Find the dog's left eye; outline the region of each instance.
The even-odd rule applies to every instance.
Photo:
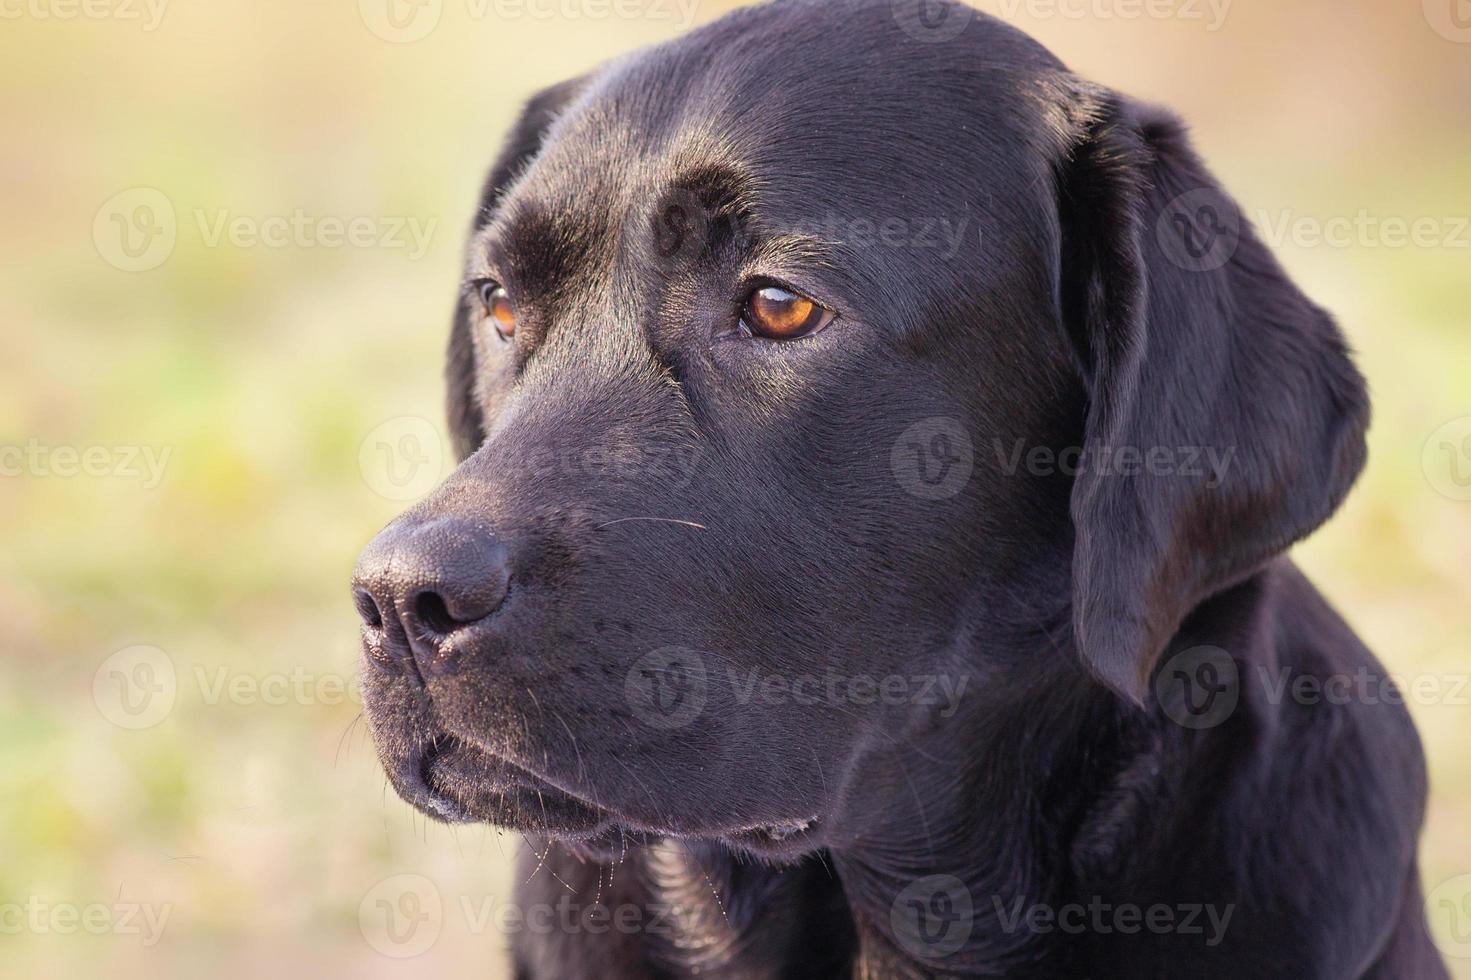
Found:
[[[741,313],[741,323],[743,330],[753,336],[778,340],[788,340],[810,335],[827,326],[835,316],[834,312],[805,296],[777,286],[766,286],[755,290],[748,296]]]
[[[508,292],[504,287],[493,281],[485,280],[478,285],[478,295],[485,315],[502,339],[508,340],[514,335],[516,327],[516,316],[514,307]]]

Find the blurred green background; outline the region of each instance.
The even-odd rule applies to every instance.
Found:
[[[595,0],[360,0],[252,3],[224,0],[3,0],[0,4],[0,448],[0,680],[0,972],[30,976],[254,974],[291,964],[335,976],[503,976],[502,937],[479,917],[506,899],[513,836],[427,824],[385,790],[352,691],[358,629],[345,584],[360,546],[449,466],[441,418],[440,360],[465,228],[484,172],[520,101],[540,87],[733,7],[717,0],[630,0],[613,12]],[[1471,45],[1453,0],[1350,5],[1322,0],[1155,0],[990,0],[984,7],[1033,33],[1082,73],[1184,113],[1204,154],[1312,296],[1339,314],[1376,396],[1370,467],[1346,506],[1298,557],[1396,675],[1446,682],[1413,707],[1429,752],[1434,787],[1422,857],[1428,888],[1471,872],[1471,689],[1454,686],[1471,671]],[[374,918],[383,894],[399,901],[406,886],[427,901],[428,926],[406,947]]]

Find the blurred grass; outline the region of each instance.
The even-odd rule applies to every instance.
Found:
[[[154,490],[131,478],[0,478],[0,855],[0,901],[137,901],[172,906],[164,941],[147,949],[132,935],[0,934],[0,959],[19,976],[227,974],[244,976],[297,963],[334,975],[500,976],[499,936],[475,933],[454,913],[430,953],[406,962],[378,956],[359,932],[358,905],[377,881],[402,871],[430,876],[446,899],[505,895],[513,837],[429,826],[386,792],[352,701],[305,698],[279,705],[210,703],[196,675],[352,677],[357,622],[344,589],[357,549],[403,505],[378,495],[359,472],[359,446],[379,423],[405,415],[441,419],[440,358],[463,230],[484,170],[519,102],[534,89],[677,30],[669,21],[477,19],[448,2],[439,28],[419,43],[390,45],[368,31],[352,1],[325,4],[172,4],[155,32],[115,20],[10,19],[0,23],[0,125],[8,136],[0,179],[6,228],[0,246],[0,445],[148,446],[171,451],[164,481]],[[1415,8],[1352,11],[1314,0],[1294,5],[1238,4],[1218,33],[1181,20],[1018,20],[1082,72],[1183,111],[1217,171],[1253,214],[1463,217],[1471,213],[1471,48],[1435,35]],[[1340,516],[1299,551],[1303,562],[1395,673],[1453,674],[1471,667],[1471,505],[1438,495],[1420,465],[1424,442],[1441,423],[1471,414],[1471,249],[1305,247],[1287,242],[1277,251],[1314,297],[1337,313],[1357,348],[1377,400],[1369,470]],[[209,246],[194,224],[194,209],[243,215],[402,216],[435,223],[427,255],[411,261],[403,249]],[[1430,754],[1434,792],[1423,856],[1428,884],[1471,870],[1471,707],[1441,704],[1414,707]],[[103,262],[90,233],[99,206],[135,185],[162,189],[179,214],[178,245],[158,269],[128,274]],[[159,725],[135,732],[111,724],[93,703],[92,678],[108,654],[139,643],[166,650],[180,678],[176,707]],[[703,2],[696,19],[711,20],[731,4]]]

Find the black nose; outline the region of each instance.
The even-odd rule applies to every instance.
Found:
[[[496,612],[506,597],[510,578],[505,548],[491,534],[457,518],[442,517],[426,520],[400,520],[389,526],[370,543],[360,557],[353,578],[354,599],[369,632],[369,649],[384,659],[409,659],[423,677],[452,671],[464,644],[455,642],[470,627]]]

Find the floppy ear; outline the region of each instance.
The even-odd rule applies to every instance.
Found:
[[[1059,279],[1062,316],[1089,396],[1082,463],[1072,491],[1074,634],[1083,660],[1094,676],[1123,696],[1142,705],[1157,658],[1192,608],[1215,593],[1241,581],[1324,521],[1340,503],[1364,463],[1368,405],[1365,388],[1333,320],[1296,288],[1189,146],[1179,123],[1165,112],[1135,106],[1102,89],[1074,89],[1072,146],[1058,174],[1062,234]]]
[[[507,139],[484,185],[472,228],[472,233],[489,223],[505,191],[541,149],[544,135],[562,109],[581,89],[585,79],[581,77],[563,82],[539,92],[528,101]],[[448,419],[457,457],[462,460],[478,448],[485,438],[484,422],[474,396],[475,368],[468,315],[463,302],[457,301],[448,349],[446,373]]]

